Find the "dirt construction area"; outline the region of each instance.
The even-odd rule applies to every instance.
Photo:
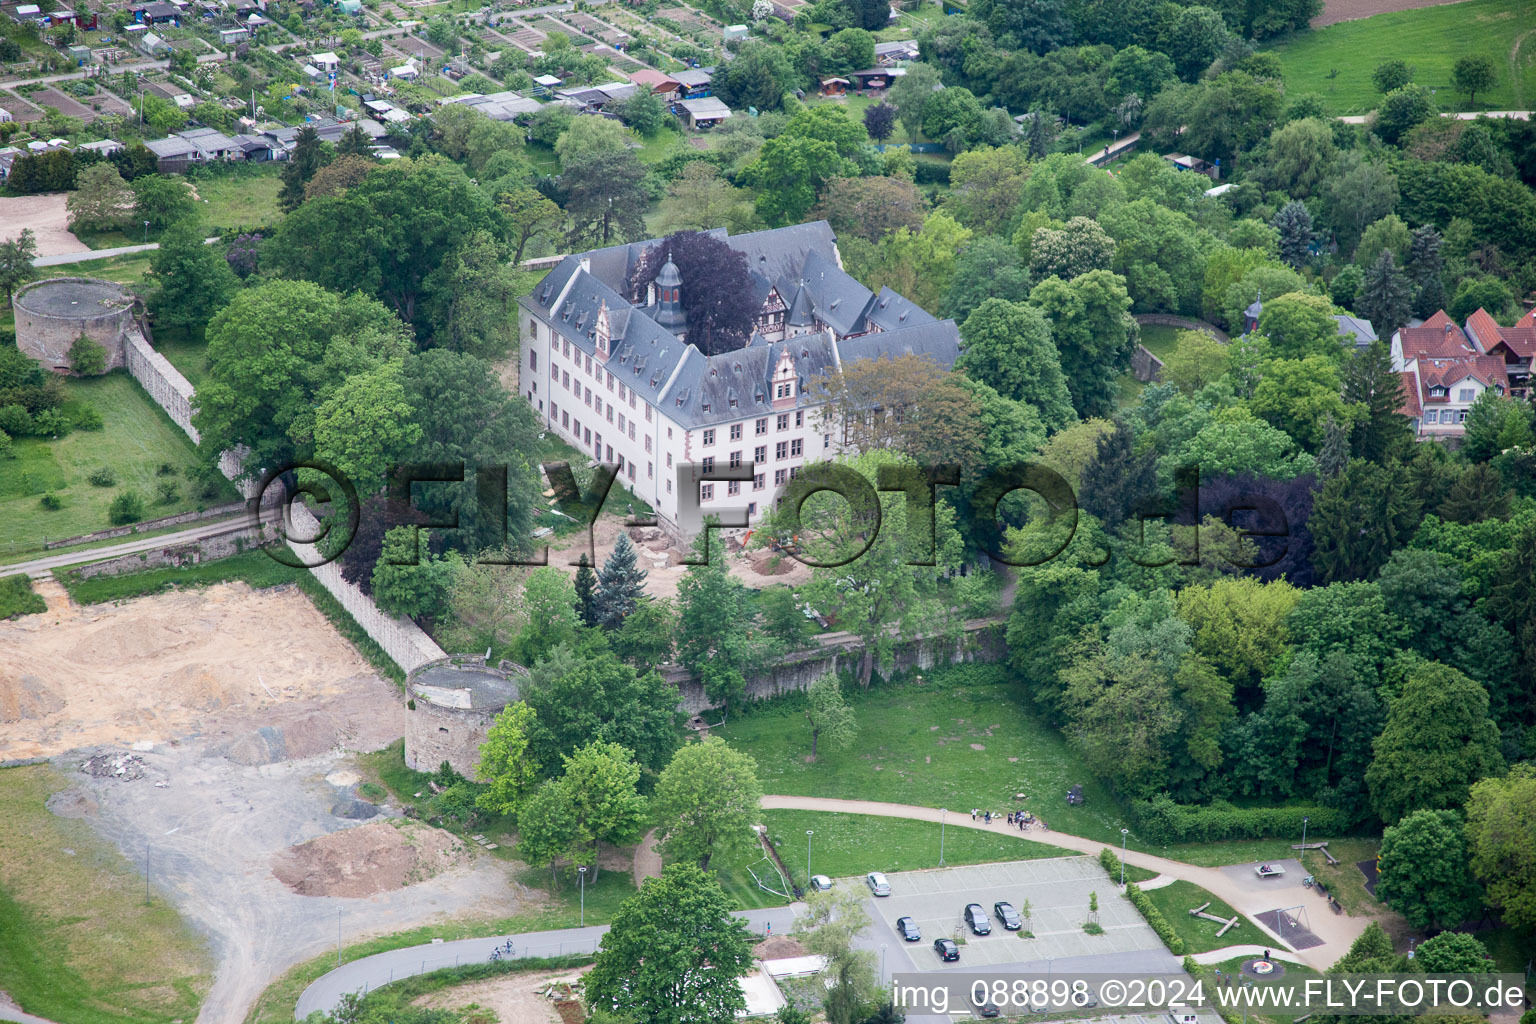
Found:
[[[296,588],[256,591],[238,583],[154,596],[118,605],[65,606],[0,624],[0,760],[48,756],[83,747],[165,742],[198,734],[222,742],[234,759],[246,763],[319,754],[347,738],[350,727],[372,730],[371,718],[350,714],[362,693],[397,705],[392,689],[381,685],[369,666]],[[369,750],[400,736],[398,728],[374,732]]]
[[[46,803],[52,814],[85,821],[135,865],[148,865],[149,881],[207,941],[217,967],[198,1024],[241,1024],[254,998],[284,970],[333,948],[339,933],[346,943],[444,920],[513,914],[527,896],[495,859],[463,848],[453,837],[399,817],[399,809],[362,800],[351,752],[378,750],[402,735],[406,711],[396,686],[378,676],[295,587],[256,591],[241,583],[148,597],[113,606],[73,607],[56,584],[44,585],[50,610],[0,625],[0,759],[51,755],[53,766],[75,781]]]
[[[60,255],[90,251],[88,247],[69,231],[65,205],[67,196],[62,193],[6,197],[0,197],[0,240],[11,240],[18,237],[24,228],[32,230],[37,240],[37,255],[42,256]]]
[[[590,967],[571,970],[519,973],[491,980],[455,986],[414,1000],[413,1005],[427,1008],[456,1010],[473,1006],[492,1013],[501,1024],[562,1024],[562,1019],[548,993],[552,988],[580,978]]]

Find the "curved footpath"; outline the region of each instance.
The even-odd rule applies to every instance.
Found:
[[[346,992],[363,993],[399,978],[460,963],[485,961],[494,949],[510,939],[518,956],[553,956],[594,951],[607,925],[444,942],[398,949],[355,960],[320,977],[302,992],[295,1009],[298,1021],[315,1010],[330,1011]],[[1289,952],[1285,941],[1254,919],[1260,913],[1276,909],[1275,892],[1249,891],[1217,869],[1200,867],[1149,854],[1127,850],[1125,863],[1159,872],[1159,887],[1181,879],[1200,886],[1248,917],[1256,927],[1276,940],[1269,952],[1274,958],[1324,971],[1342,956],[1370,921],[1327,913],[1308,914],[1308,925],[1324,944],[1304,951]],[[762,808],[840,812],[940,822],[941,810],[910,805],[830,798],[764,795]],[[945,819],[948,827],[972,828],[1094,856],[1111,844],[1056,831],[1019,832],[1000,821],[989,826],[958,813],[955,820]],[[788,933],[799,906],[737,912],[758,935],[768,930]],[[1264,953],[1260,946],[1239,945],[1194,955],[1196,963],[1219,963],[1236,956]]]
[[[1248,917],[1257,928],[1274,938],[1277,948],[1285,949],[1290,945],[1255,919],[1259,913],[1275,910],[1276,895],[1271,892],[1250,891],[1217,869],[1200,867],[1146,853],[1127,851],[1124,862],[1198,885]],[[1342,957],[1370,921],[1324,911],[1320,901],[1307,908],[1308,927],[1324,944],[1294,954],[1298,961],[1321,972]],[[794,796],[764,796],[763,808],[842,812],[940,822],[940,809],[870,801]],[[1096,856],[1107,846],[1120,856],[1113,844],[1055,831],[1020,832],[999,821],[990,824],[970,821],[967,814],[957,814],[955,820],[946,820],[947,827],[965,827],[1011,836],[1023,841],[1070,849]],[[1308,890],[1295,890],[1297,900]]]

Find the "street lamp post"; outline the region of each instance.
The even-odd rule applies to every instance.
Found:
[[[881,944],[881,972],[880,976],[882,987],[886,982],[886,944]]]
[[[809,887],[811,883],[811,839],[814,833],[813,830],[806,830],[807,840],[807,886]]]
[[[1122,840],[1121,875],[1120,881],[1120,885],[1123,889],[1125,885],[1125,862],[1126,846],[1128,835],[1128,828],[1121,828]]]
[[[585,877],[588,870],[586,866],[578,866],[580,890],[580,923],[584,928],[584,887]]]
[[[941,842],[939,864],[940,867],[944,866],[944,848],[945,826],[947,815],[947,809],[941,808]]]
[[[1309,819],[1308,817],[1303,817],[1303,832],[1301,848],[1301,855],[1304,857],[1306,849],[1306,841],[1307,827]]]
[[[150,221],[146,220],[142,223],[144,224],[145,233],[144,238],[145,244],[147,244],[147,235],[150,224]]]

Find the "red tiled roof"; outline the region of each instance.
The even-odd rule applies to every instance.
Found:
[[[643,68],[633,72],[628,75],[630,81],[636,84],[641,84],[651,86],[653,90],[661,88],[665,91],[670,91],[678,88],[679,82],[662,72],[649,68]]]
[[[1439,310],[1423,323],[1422,327],[1431,328],[1442,328],[1448,325],[1454,326],[1454,321],[1446,314],[1444,310]]]
[[[1403,404],[1399,407],[1398,413],[1418,419],[1422,412],[1422,405],[1419,394],[1417,376],[1412,372],[1401,372],[1401,378],[1403,397]]]
[[[1503,359],[1497,356],[1477,355],[1463,358],[1421,358],[1417,366],[1424,391],[1423,401],[1443,401],[1447,399],[1431,399],[1428,394],[1429,388],[1438,385],[1449,388],[1470,377],[1478,380],[1486,386],[1500,385],[1507,393],[1509,384]]]
[[[1466,320],[1466,332],[1473,337],[1474,342],[1481,351],[1488,352],[1500,339],[1500,327],[1487,311],[1480,307]]]
[[[1530,359],[1536,356],[1536,326],[1530,326],[1522,327],[1518,326],[1511,328],[1500,328],[1499,333],[1502,344],[1516,356],[1522,359]]]
[[[1443,323],[1431,325],[1434,321],[1444,315],[1438,313],[1421,327],[1403,328],[1400,333],[1401,349],[1405,359],[1422,358],[1456,358],[1478,354],[1464,332],[1447,318]]]
[[[1516,321],[1515,328],[1536,328],[1536,310],[1532,310],[1524,315]]]

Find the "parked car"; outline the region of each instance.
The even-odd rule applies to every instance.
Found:
[[[921,941],[921,932],[915,920],[907,915],[897,919],[895,926],[898,933],[907,942]]]
[[[933,947],[941,961],[954,962],[960,959],[959,947],[951,938],[942,937],[934,940]]]
[[[879,897],[890,896],[891,890],[888,881],[883,873],[877,871],[867,874],[866,881],[873,895]]]
[[[833,885],[832,880],[827,876],[818,874],[811,876],[810,880],[812,889],[819,891],[826,891],[831,889]]]
[[[991,925],[982,905],[972,903],[966,906],[963,913],[964,921],[974,935],[990,935]]]
[[[1000,1016],[999,1007],[989,999],[984,996],[979,997],[973,989],[971,996],[971,1003],[974,1015],[979,1018],[996,1018]]]
[[[996,917],[1006,930],[1017,931],[1022,927],[1022,920],[1016,909],[1008,901],[999,901],[994,904],[993,910]]]

